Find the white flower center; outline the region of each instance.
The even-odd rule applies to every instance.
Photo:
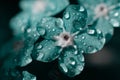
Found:
[[[109,9],[107,5],[103,3],[102,3],[97,6],[96,7],[94,11],[94,12],[96,16],[96,17],[107,16],[107,15],[109,11]]]
[[[45,9],[47,5],[45,1],[43,0],[37,0],[34,4],[32,8],[32,12],[35,14],[39,13],[37,12],[41,12],[45,11]]]
[[[59,46],[63,48],[66,47],[74,45],[73,44],[73,36],[68,32],[64,32],[62,33],[58,36],[56,36],[54,37],[56,41],[57,46]]]

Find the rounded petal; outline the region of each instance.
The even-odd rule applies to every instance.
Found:
[[[83,30],[81,29],[85,28],[86,23],[87,19],[87,14],[86,10],[83,6],[79,5],[71,5],[67,7],[64,13],[63,18],[65,30],[68,32],[72,32],[71,33],[75,32],[79,30]]]
[[[22,72],[23,76],[23,79],[21,80],[37,80],[36,76],[35,76],[30,73],[26,71],[24,71]]]
[[[31,41],[31,45],[33,42],[33,45],[35,41],[39,39],[39,37],[44,35],[45,33],[45,29],[41,27],[38,27],[37,24],[33,25],[35,24],[30,24],[30,26],[26,27],[26,29],[23,35],[24,35],[24,39],[27,40],[29,40],[29,44]]]
[[[11,28],[13,31],[15,36],[21,36],[21,35],[23,36],[24,33],[29,33],[33,31],[35,31],[36,24],[41,20],[42,17],[41,15],[38,16],[38,15],[32,15],[32,14],[30,14],[28,12],[22,12],[16,15],[13,19],[11,19],[11,21],[10,21],[10,26],[11,26]],[[32,29],[31,31],[30,29]],[[32,28],[31,27],[32,27]],[[28,29],[28,30],[27,30]],[[35,32],[34,33],[35,33]],[[33,34],[33,33],[32,33]],[[37,33],[36,34],[37,34]],[[32,36],[33,36],[33,35]]]
[[[50,16],[56,14],[64,9],[69,3],[69,1],[67,0],[22,0],[20,3],[20,7],[25,11],[31,12],[33,14],[43,14],[47,16]]]
[[[117,8],[116,6],[116,8],[110,11],[109,14],[110,22],[113,26],[114,27],[120,27],[120,7]]]
[[[27,25],[29,19],[29,15],[26,13],[22,13],[24,12],[18,14],[11,20],[10,24],[11,28],[12,29],[15,36],[17,36],[23,34]]]
[[[102,18],[99,18],[98,22],[94,23],[93,25],[95,29],[97,29],[101,30],[106,39],[106,42],[108,42],[112,37],[114,33],[114,31],[113,27],[110,23],[109,21],[104,18],[100,17]]]
[[[105,0],[78,0],[79,3],[84,5],[84,6],[88,8],[89,6],[89,8],[92,7],[94,8],[95,6],[103,2]]]
[[[35,45],[37,46],[34,47],[34,49],[32,55],[33,58],[39,61],[45,62],[49,62],[54,60],[59,56],[60,52],[58,51],[60,51],[60,47],[57,47],[55,43],[56,42],[54,42],[51,40],[45,40],[40,43]]]
[[[105,43],[105,39],[101,31],[97,29],[98,30],[94,29],[89,29],[91,28],[88,29],[83,33],[76,36],[75,37],[74,39],[75,43],[79,49],[81,51],[85,53],[94,53],[102,49]]]
[[[72,48],[68,47],[70,48],[65,48],[62,53],[59,59],[59,66],[62,72],[65,72],[63,73],[70,77],[73,77],[80,74],[83,69],[84,65],[84,58],[82,54],[77,54],[76,51],[78,51],[73,48]]]
[[[46,17],[42,19],[40,23],[39,23],[37,28],[40,30],[39,28],[41,28],[45,29],[45,35],[43,37],[47,39],[53,39],[55,35],[56,36],[57,36],[63,31],[62,26],[63,28],[63,23],[62,19],[58,18]]]
[[[27,65],[32,62],[32,57],[31,56],[33,48],[32,44],[31,46],[29,46],[25,45],[17,54],[18,54],[15,59],[16,59],[17,64],[22,67]]]
[[[103,0],[103,2],[107,4],[109,6],[115,5],[119,3],[117,2],[120,2],[119,0]]]

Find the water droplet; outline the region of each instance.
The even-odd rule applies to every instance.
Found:
[[[115,17],[119,16],[119,13],[117,11],[114,15]]]
[[[78,53],[77,49],[74,53],[76,56]]]
[[[84,41],[83,43],[84,47],[86,44]]]
[[[84,53],[84,50],[80,50],[80,53]]]
[[[89,30],[86,32],[89,34],[95,34],[95,30],[91,30],[93,29]]]
[[[83,37],[82,35],[82,39],[85,39],[84,35]]]
[[[45,33],[45,29],[38,27],[37,30],[40,35],[44,35]]]
[[[80,7],[79,11],[83,12],[85,10],[83,6],[80,6]]]
[[[58,18],[55,23],[56,27],[58,27],[63,28],[63,24],[64,24],[62,19],[60,18]]]
[[[68,19],[70,18],[70,15],[67,11],[64,16],[67,20]]]
[[[99,35],[100,33],[101,35],[102,31],[98,29],[96,30]]]
[[[75,65],[76,64],[75,59],[71,57],[69,61],[71,65]]]
[[[55,29],[51,30],[54,31],[55,31]]]
[[[68,71],[68,70],[65,64],[61,63],[60,65],[63,70],[63,71],[67,73]]]
[[[36,48],[38,49],[42,49],[42,45],[40,45]]]
[[[77,66],[77,69],[81,71],[83,70],[83,66],[82,65],[78,65],[80,66]]]
[[[93,47],[93,46],[88,46],[87,51],[87,52],[91,53],[95,53],[97,51],[96,48]]]
[[[73,61],[71,63],[72,65],[76,65],[74,64],[77,62]]]
[[[37,59],[37,60],[41,60],[43,58],[44,54],[45,53],[39,53]]]
[[[27,28],[27,33],[30,33],[31,31],[30,27],[28,30]]]
[[[110,21],[114,27],[119,27],[120,25],[118,21],[114,19],[111,19]]]

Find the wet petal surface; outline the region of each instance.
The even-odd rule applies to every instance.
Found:
[[[31,55],[33,48],[33,46],[27,46],[29,45],[25,46],[23,46],[25,47],[21,49],[18,53],[18,54],[15,59],[16,59],[16,63],[18,63],[18,65],[22,67],[27,65],[32,62],[32,58]]]
[[[27,25],[29,19],[29,15],[26,13],[22,13],[24,12],[20,13],[13,18],[10,23],[10,25],[14,33],[14,35],[17,35],[15,36],[23,34],[25,31],[25,29]]]
[[[47,39],[53,39],[55,35],[56,37],[58,35],[63,31],[62,26],[63,28],[63,23],[62,19],[58,18],[46,17],[47,18],[43,18],[40,23],[39,23],[37,28],[40,30],[39,28],[41,28],[45,29],[45,35],[43,37]]]
[[[111,25],[109,21],[104,18],[99,18],[97,23],[94,23],[93,26],[96,30],[97,29],[101,30],[106,39],[106,42],[108,42],[112,37],[114,33],[114,30],[112,25]]]
[[[57,57],[58,59],[58,57],[60,53],[59,50],[60,52],[60,47],[57,47],[55,43],[56,42],[54,42],[50,40],[45,40],[40,43],[36,44],[36,46],[34,48],[32,55],[33,58],[39,61],[45,62],[49,62],[55,60]]]
[[[63,73],[70,77],[73,77],[79,74],[80,74],[83,69],[84,65],[84,58],[82,54],[78,52],[75,51],[78,51],[73,48],[68,47],[70,48],[65,48],[62,53],[59,59],[59,66],[62,72],[65,72]]]
[[[118,7],[117,7],[109,12],[109,16],[110,20],[109,19],[110,23],[114,26],[112,27],[120,27],[120,6]]]
[[[78,46],[79,50],[81,50],[85,53],[94,53],[102,49],[105,43],[105,38],[100,30],[97,29],[97,30],[93,28],[88,28],[85,32],[80,34],[77,36],[75,36],[74,40],[76,45]]]
[[[24,71],[22,72],[23,76],[23,79],[21,80],[37,80],[37,78],[33,75],[26,71]]]
[[[63,16],[64,26],[66,30],[67,31],[72,33],[76,31],[84,29],[85,25],[86,25],[87,15],[86,9],[82,6],[80,5],[71,5],[67,7],[65,11]]]

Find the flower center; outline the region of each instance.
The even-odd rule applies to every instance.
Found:
[[[70,38],[69,37],[68,35],[64,35],[63,39],[64,37],[64,41],[65,39],[66,41]]]
[[[62,32],[64,33],[59,34],[61,35],[55,36],[54,37],[56,41],[57,46],[59,46],[63,48],[66,47],[74,45],[73,44],[73,36],[68,32]]]
[[[106,4],[102,3],[97,6],[96,7],[94,11],[94,12],[96,16],[96,17],[100,17],[105,16],[107,15],[109,10]]]

